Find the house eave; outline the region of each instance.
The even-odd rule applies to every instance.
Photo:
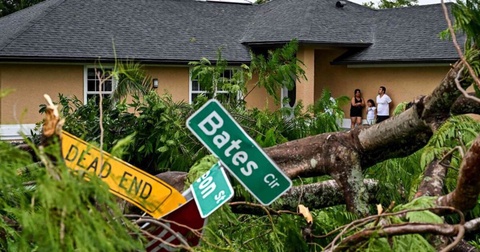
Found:
[[[112,58],[102,58],[80,57],[34,57],[26,56],[0,56],[0,62],[3,63],[29,63],[33,62],[44,63],[72,63],[91,64],[92,62],[113,63],[117,61],[133,61],[148,65],[186,65],[193,61],[198,61],[199,59],[194,60],[170,59],[142,59],[120,58],[116,59]],[[236,65],[247,64],[251,61],[242,61],[228,60],[229,65]],[[216,60],[210,60],[213,64],[216,63]]]
[[[333,61],[329,63],[332,65],[339,65],[358,66],[381,65],[446,65],[451,64],[457,61],[459,59],[446,58],[441,59],[392,59],[370,60],[351,60]]]
[[[307,40],[298,40],[298,43],[303,45],[320,46],[338,47],[357,48],[366,48],[372,45],[374,43],[367,42],[369,43],[361,42],[357,43],[341,42],[338,43],[334,42],[315,41]],[[262,47],[283,45],[288,43],[292,41],[290,40],[287,40],[283,41],[269,41],[247,42],[242,42],[242,45],[243,44],[250,47]]]

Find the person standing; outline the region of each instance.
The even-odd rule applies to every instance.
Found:
[[[362,110],[365,105],[365,103],[361,95],[361,93],[360,89],[355,89],[354,93],[354,97],[352,97],[351,102],[350,114],[351,120],[351,129],[359,125],[361,125],[362,121]]]
[[[390,104],[392,100],[391,99],[386,93],[386,89],[384,86],[380,86],[377,97],[376,96],[377,106],[377,123],[379,123],[389,118],[389,112],[390,108],[389,104]]]
[[[367,121],[368,125],[373,125],[375,122],[376,111],[376,107],[375,102],[371,99],[370,98],[367,102]]]

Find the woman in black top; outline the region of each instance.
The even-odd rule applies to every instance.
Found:
[[[365,105],[365,103],[362,97],[361,98],[361,93],[360,89],[355,89],[354,93],[354,97],[352,97],[351,102],[350,114],[351,120],[351,127],[352,129],[362,123],[362,112],[363,108]]]

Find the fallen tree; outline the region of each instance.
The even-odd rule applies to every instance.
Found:
[[[439,85],[429,94],[411,102],[404,112],[381,123],[368,127],[359,127],[346,132],[327,133],[308,137],[273,146],[265,149],[266,153],[272,158],[291,179],[314,177],[328,175],[334,180],[293,187],[282,196],[280,204],[268,209],[257,205],[235,202],[230,204],[236,211],[254,214],[280,214],[284,211],[294,211],[299,204],[304,204],[314,209],[345,203],[349,211],[371,219],[385,220],[381,212],[375,217],[367,217],[371,214],[368,205],[377,182],[364,179],[364,171],[374,165],[389,159],[409,156],[427,145],[430,139],[445,122],[454,115],[479,114],[480,108],[479,101],[471,94],[467,94],[465,90],[472,85],[479,85],[477,74],[469,63],[479,61],[475,56],[468,59],[461,52],[447,14],[446,16],[452,36],[461,59],[453,65]],[[417,191],[416,198],[430,195],[429,202],[433,204],[429,210],[441,215],[455,212],[462,218],[459,224],[436,223],[404,223],[396,225],[382,223],[377,227],[366,227],[361,231],[349,236],[338,244],[332,243],[329,248],[333,251],[352,248],[373,237],[390,237],[400,235],[429,233],[437,236],[431,242],[437,249],[447,251],[451,250],[466,251],[475,248],[461,241],[465,233],[471,233],[478,230],[480,221],[476,219],[465,222],[463,215],[474,208],[477,204],[480,187],[479,167],[480,159],[480,136],[478,136],[464,155],[459,168],[459,174],[455,191],[442,196],[444,181],[449,168],[453,149],[439,159],[435,159],[426,167],[423,180]],[[405,216],[405,211],[390,214],[396,216]],[[474,43],[466,47],[476,49]],[[454,237],[453,242],[444,237]]]
[[[464,214],[476,206],[480,189],[480,179],[477,166],[480,161],[480,137],[477,137],[465,154],[459,167],[459,174],[455,190],[448,194],[442,195],[444,180],[450,166],[451,151],[431,162],[425,170],[423,181],[417,191],[415,200],[430,204],[428,208],[402,210],[394,209],[394,204],[385,211],[379,209],[376,215],[370,209],[371,204],[375,199],[373,195],[378,186],[378,181],[364,178],[364,172],[375,164],[395,158],[406,157],[425,147],[431,138],[451,116],[479,112],[479,102],[466,95],[464,90],[470,86],[480,84],[476,79],[477,74],[471,68],[465,57],[460,53],[461,60],[452,65],[450,70],[436,88],[429,94],[411,102],[405,111],[379,124],[367,127],[359,127],[349,131],[321,134],[265,148],[266,152],[292,180],[327,175],[333,180],[295,186],[283,195],[280,202],[268,208],[244,200],[239,196],[229,205],[234,211],[249,214],[264,214],[271,215],[294,214],[300,204],[316,209],[345,204],[349,211],[363,217],[338,230],[340,233],[326,248],[333,251],[354,248],[368,240],[395,236],[427,233],[435,235],[429,242],[437,249],[449,250],[455,248],[462,250],[472,249],[466,244],[460,242],[465,233],[474,233],[480,226],[479,218],[465,221]],[[429,211],[440,215],[456,213],[460,218],[460,222],[456,224],[445,223],[441,218],[432,217],[437,223],[414,223],[408,213],[416,211]],[[180,190],[184,188],[187,174],[182,172],[168,172],[156,175]],[[53,126],[46,124],[43,132],[48,136],[55,134],[61,138],[55,119]],[[311,231],[311,223],[308,221],[307,227],[302,230],[305,240],[320,236]],[[474,54],[468,61],[478,61],[478,54]],[[53,143],[48,138],[43,140],[42,145]],[[48,169],[51,165],[48,160],[42,160]],[[342,235],[347,236],[341,240]],[[397,221],[402,223],[391,223]]]

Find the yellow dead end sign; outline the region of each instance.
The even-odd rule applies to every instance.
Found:
[[[93,175],[94,174],[107,183],[112,193],[134,204],[155,218],[159,218],[164,215],[175,209],[186,201],[182,194],[172,187],[160,179],[145,172],[105,152],[102,157],[99,149],[66,132],[63,132],[62,145],[62,151],[66,166],[74,170],[83,170]]]

